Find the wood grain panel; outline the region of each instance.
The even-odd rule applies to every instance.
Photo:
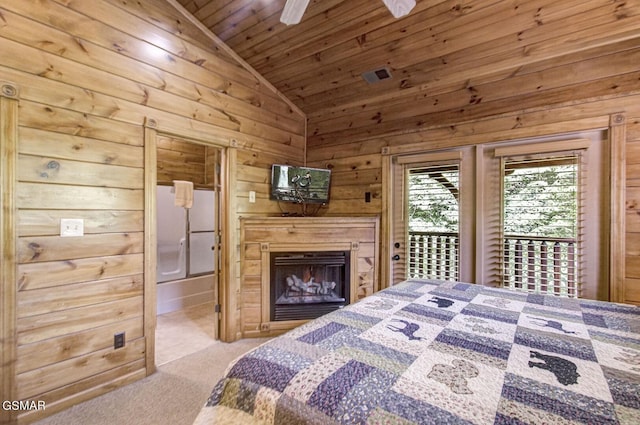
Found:
[[[308,229],[300,228],[294,224],[291,227],[275,227],[269,226],[262,229],[257,228],[247,229],[245,235],[246,239],[251,241],[266,242],[270,242],[275,240],[293,243],[303,243],[316,240],[331,241],[336,243],[350,241],[371,242],[374,236],[369,228],[338,226],[331,228],[324,228],[320,231],[313,232],[309,232]],[[345,229],[349,229],[348,234],[346,233]]]
[[[485,108],[493,108],[494,115],[508,109],[517,101],[524,108],[552,103],[553,97],[562,95],[568,86],[575,86],[572,97],[575,101],[578,94],[585,98],[604,95],[608,93],[623,93],[635,87],[637,79],[635,62],[640,61],[640,48],[596,57],[582,62],[579,67],[574,63],[569,63],[563,66],[553,66],[537,72],[512,76],[497,81],[469,83],[466,87],[460,87],[445,93],[433,93],[428,96],[421,96],[421,103],[409,109],[404,103],[392,104],[388,102],[384,104],[368,103],[367,108],[355,107],[341,110],[329,115],[313,115],[309,117],[313,124],[310,128],[311,134],[324,134],[333,132],[335,128],[345,128],[347,122],[352,122],[351,126],[366,127],[378,122],[393,122],[411,117],[415,121],[420,120],[429,121],[421,116],[426,115],[432,116],[436,113],[458,108],[462,99],[466,99],[465,115],[471,117],[488,115]],[[601,84],[597,84],[597,80],[602,80]]]
[[[205,81],[217,90],[218,96],[205,96],[204,101],[212,101],[211,119],[218,118],[217,124],[226,127],[232,122],[222,109],[233,113],[249,109],[243,105],[253,106],[267,103],[270,107],[267,111],[279,110],[280,120],[272,119],[271,122],[284,122],[302,132],[298,117],[291,117],[291,110],[283,107],[276,94],[261,87],[252,75],[238,65],[211,55],[195,46],[189,46],[169,34],[161,41],[158,28],[105,2],[100,2],[92,6],[73,5],[68,7],[51,2],[33,11],[28,4],[16,4],[9,6],[16,14],[8,12],[6,29],[8,37],[21,43],[56,53],[62,52],[65,57],[84,64],[96,70],[104,70],[113,74],[116,68],[119,76],[127,80],[137,81],[148,86],[173,92],[186,89],[181,82],[181,76],[188,76],[196,83]],[[31,20],[35,18],[44,25],[55,17],[67,24],[60,32],[47,29]],[[41,29],[47,32],[49,43],[37,45],[29,34]],[[201,99],[197,90],[192,89],[189,96],[184,96],[185,92],[178,92],[174,102],[182,102],[182,97]],[[98,18],[91,27],[79,24],[86,15]],[[138,34],[125,34],[129,29],[122,30],[129,24]],[[149,37],[146,41],[139,38],[140,31],[145,31]],[[272,112],[263,112],[262,117],[277,118]],[[29,14],[31,19],[22,19],[19,14]],[[123,79],[123,88],[133,85]],[[261,91],[262,97],[256,100],[256,90]],[[206,92],[206,86],[202,86],[201,94]],[[255,112],[260,112],[261,108],[255,108]],[[78,40],[91,41],[86,43]]]
[[[142,146],[142,127],[131,125],[105,118],[53,107],[49,105],[40,104],[22,100],[20,122],[22,126],[30,127],[53,132],[57,132],[91,138],[106,140],[114,142],[138,146]]]
[[[46,393],[39,394],[37,399],[45,401],[47,409],[38,411],[31,411],[22,415],[20,420],[27,421],[34,421],[64,410],[71,407],[76,404],[99,396],[113,390],[129,384],[145,377],[143,372],[144,360],[137,360],[126,364],[89,377],[61,387]]]
[[[144,337],[129,342],[125,347],[118,350],[111,348],[100,350],[78,358],[63,361],[52,365],[27,372],[18,375],[18,396],[22,399],[29,399],[37,395],[92,376],[99,372],[123,365],[138,359],[144,354]]]
[[[631,234],[636,235],[640,234],[640,213],[637,208],[630,208],[628,201],[627,203],[626,217],[625,221],[626,229],[627,234]]]
[[[67,285],[19,292],[17,296],[17,304],[19,308],[20,318],[96,304],[142,295],[142,275],[129,276]]]
[[[625,280],[625,297],[628,301],[633,303],[640,304],[640,279],[629,278]]]
[[[55,107],[72,107],[85,114],[94,114],[139,126],[144,123],[149,110],[144,104],[143,99],[136,98],[130,101],[102,94],[98,91],[101,87],[93,87],[89,89],[75,86],[76,81],[70,77],[68,84],[50,80],[47,76],[35,76],[0,66],[0,71],[9,78],[27,87],[24,91],[23,98]],[[273,153],[284,153],[288,156],[299,157],[302,151],[302,146],[286,145],[273,146],[273,141],[260,137],[218,127],[203,121],[190,120],[186,127],[184,120],[192,117],[188,114],[184,116],[176,115],[173,111],[169,112],[155,109],[153,113],[154,118],[162,123],[163,128],[169,128],[176,132],[198,139],[204,133],[210,136],[215,135],[220,139],[220,145],[227,145],[231,139],[236,139],[240,145],[247,144],[250,148]],[[42,74],[42,68],[36,65],[30,72]],[[84,134],[88,132],[80,127],[72,134]],[[56,131],[70,132],[65,125]],[[203,96],[209,93],[206,88],[202,86]],[[140,144],[139,138],[136,143]]]
[[[143,191],[130,189],[110,188],[30,183],[19,183],[17,193],[17,204],[19,208],[52,209],[81,209],[126,210],[142,210],[143,202]]]
[[[625,269],[627,278],[632,278],[636,279],[640,278],[640,262],[637,260],[639,256],[633,255],[626,255],[625,260]],[[626,293],[626,287],[625,290]]]
[[[136,296],[120,300],[68,310],[27,317],[19,318],[17,322],[18,338],[19,345],[28,344],[85,330],[130,319],[141,316],[142,302],[142,296]]]
[[[308,146],[343,145],[389,133],[432,128],[446,123],[454,125],[524,108],[544,108],[551,104],[607,96],[616,98],[638,90],[636,63],[640,1],[610,3],[605,0],[537,0],[516,4],[487,0],[419,2],[412,12],[402,19],[393,19],[381,3],[365,0],[311,2],[299,25],[285,26],[278,22],[283,2],[250,5],[244,0],[217,3],[213,0],[195,5],[191,0],[182,0],[204,24],[217,33],[244,58],[308,114],[310,121]],[[391,80],[369,85],[362,80],[360,73],[386,65],[394,76]],[[308,158],[313,158],[314,149],[308,149]]]
[[[143,319],[139,317],[79,332],[41,341],[31,344],[23,345],[18,348],[18,360],[16,366],[18,373],[25,372],[80,356],[92,352],[113,347],[113,334],[125,331],[126,340],[135,340],[143,336]]]
[[[18,266],[18,284],[20,290],[27,290],[50,287],[109,278],[140,274],[143,268],[142,259],[142,254],[128,254],[106,257],[86,258],[53,262],[23,264]]]
[[[142,168],[142,148],[118,143],[114,143],[67,134],[51,132],[33,128],[21,127],[19,131],[20,142],[19,149],[20,154],[35,155],[41,155],[53,158],[76,160],[99,164],[107,164],[118,166]]]
[[[19,170],[18,179],[21,181],[39,183],[66,184],[134,189],[142,189],[143,168],[138,168],[71,161],[49,157],[25,155],[20,155],[18,159]]]
[[[75,218],[84,220],[84,234],[141,232],[143,228],[143,211],[127,211],[109,210],[105,211],[95,210],[37,210],[20,210],[17,215],[18,236],[22,237],[31,236],[47,236],[60,235],[60,218]]]
[[[259,260],[261,257],[260,244],[258,243],[251,243],[247,241],[244,245],[243,255],[245,260]]]
[[[133,233],[121,233],[95,234],[78,237],[45,236],[25,237],[18,239],[18,261],[22,264],[51,261],[68,260],[78,258],[97,257],[141,253],[143,249],[144,235],[142,231]]]

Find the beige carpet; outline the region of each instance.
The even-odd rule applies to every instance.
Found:
[[[116,424],[139,425],[172,425],[191,424],[206,401],[214,385],[232,360],[268,340],[268,338],[239,340],[233,343],[216,342],[203,350],[160,366],[156,373],[139,381],[78,405],[34,423],[38,425],[112,425]]]

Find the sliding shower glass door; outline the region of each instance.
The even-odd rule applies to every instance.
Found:
[[[215,272],[217,260],[216,244],[217,234],[216,227],[217,213],[217,191],[209,190],[194,190],[194,198],[193,205],[190,209],[174,206],[174,195],[172,186],[157,186],[157,203],[158,207],[157,222],[158,257],[157,272],[157,282],[161,283]]]
[[[157,186],[157,272],[157,283],[186,278],[187,275],[186,258],[186,247],[187,243],[186,239],[187,215],[186,209],[174,205],[174,196],[172,192],[173,186]]]

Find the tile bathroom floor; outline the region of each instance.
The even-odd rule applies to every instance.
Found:
[[[213,303],[207,303],[164,314],[157,316],[155,352],[156,367],[201,350],[216,343],[215,337],[216,315]]]

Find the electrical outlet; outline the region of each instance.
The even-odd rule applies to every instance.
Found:
[[[68,237],[83,236],[83,231],[84,219],[60,219],[60,237]]]
[[[114,334],[114,349],[118,349],[124,347],[125,345],[125,332],[122,332]]]
[[[256,201],[256,192],[254,191],[249,191],[249,202],[251,203],[255,203]]]

